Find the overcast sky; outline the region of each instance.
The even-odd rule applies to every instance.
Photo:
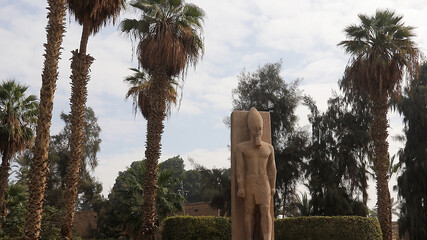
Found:
[[[207,167],[229,167],[230,130],[223,124],[223,118],[231,114],[231,90],[237,86],[237,75],[243,70],[251,72],[267,63],[283,61],[282,75],[287,82],[301,78],[300,88],[304,93],[312,96],[321,110],[326,109],[328,99],[337,88],[337,82],[342,75],[349,58],[337,44],[346,38],[342,30],[348,25],[358,23],[358,13],[371,15],[378,9],[391,9],[404,16],[404,22],[415,27],[416,43],[425,54],[427,45],[427,23],[425,16],[427,6],[423,1],[327,0],[301,0],[297,1],[283,0],[191,0],[205,11],[207,16],[204,26],[205,55],[195,69],[190,69],[185,83],[181,109],[173,111],[166,124],[162,142],[162,160],[180,154],[186,161],[186,169],[193,166],[186,160],[191,157],[198,163]],[[102,131],[101,136],[102,140],[99,165],[93,174],[103,182],[106,197],[119,171],[124,171],[131,162],[144,158],[146,123],[138,113],[134,118],[131,101],[123,100],[128,87],[123,82],[123,78],[131,74],[129,68],[138,66],[132,51],[132,43],[128,37],[119,33],[117,24],[103,29],[95,36],[90,36],[87,52],[96,59],[91,67],[87,106],[93,107]],[[14,78],[19,82],[30,86],[29,93],[39,95],[44,51],[43,45],[46,41],[46,1],[22,0],[0,0],[0,80]],[[70,83],[70,51],[78,48],[82,28],[71,18],[67,17],[67,24],[60,64],[58,84],[54,101],[54,115],[51,134],[57,134],[64,125],[58,116],[62,112],[69,113]],[[401,132],[401,121],[397,114],[390,114],[390,136]],[[308,126],[307,109],[300,107],[298,111],[301,127]],[[400,145],[392,142],[390,153],[394,153]],[[118,21],[132,15],[124,12]]]

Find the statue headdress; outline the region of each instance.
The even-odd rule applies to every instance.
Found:
[[[248,127],[250,128],[255,125],[259,125],[263,126],[263,120],[260,113],[258,112],[256,108],[253,107],[249,110],[248,115]]]

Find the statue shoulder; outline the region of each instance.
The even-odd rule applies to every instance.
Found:
[[[236,145],[236,150],[241,151],[242,151],[247,148],[250,143],[250,141],[244,141],[246,142],[241,142]]]
[[[263,141],[262,142],[263,145],[268,147],[271,148],[273,147],[270,143]]]
[[[272,151],[274,151],[274,149],[273,145],[266,142],[265,141],[266,146]]]

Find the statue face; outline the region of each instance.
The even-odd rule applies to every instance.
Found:
[[[263,126],[260,124],[253,124],[250,128],[250,132],[251,136],[256,137],[262,138],[261,137],[263,133]]]

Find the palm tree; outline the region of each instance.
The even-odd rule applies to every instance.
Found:
[[[137,0],[131,3],[132,7],[142,11],[142,19],[125,19],[121,25],[122,30],[139,41],[137,49],[139,64],[151,77],[149,104],[149,109],[144,110],[147,120],[146,152],[145,152],[147,173],[144,182],[144,200],[142,208],[143,213],[142,232],[145,239],[154,239],[156,213],[155,206],[158,163],[161,150],[161,138],[164,127],[163,122],[166,116],[168,93],[172,81],[180,75],[184,78],[187,68],[191,65],[195,66],[202,54],[204,49],[202,37],[202,24],[204,16],[204,11],[195,5],[186,3],[182,0]]]
[[[8,181],[10,166],[10,161],[18,152],[23,150],[29,146],[33,139],[33,128],[36,124],[38,103],[35,95],[26,96],[26,91],[28,87],[16,83],[14,79],[1,82],[0,87],[0,151],[2,155],[2,162],[0,168],[0,228],[2,225],[2,221],[5,216],[6,209],[5,204],[5,195]]]
[[[387,126],[388,97],[400,94],[401,86],[405,73],[414,78],[419,72],[420,53],[413,40],[413,27],[403,25],[402,17],[389,10],[377,10],[374,16],[359,15],[360,25],[351,25],[345,28],[347,39],[339,43],[351,57],[342,81],[344,90],[349,96],[365,95],[373,102],[371,110],[373,117],[371,132],[374,143],[374,167],[377,183],[378,215],[384,239],[392,240],[391,221],[391,203],[387,176],[389,165],[387,135],[388,137]]]
[[[134,112],[136,115],[138,108],[142,115],[146,119],[148,118],[148,114],[151,107],[150,102],[151,86],[153,82],[149,75],[145,72],[139,70],[135,68],[130,68],[135,74],[128,76],[123,81],[131,86],[126,94],[126,99],[131,97],[133,100]],[[168,91],[166,97],[166,114],[169,114],[172,106],[177,104],[178,93],[177,89],[179,86],[176,81],[169,81]]]
[[[39,113],[37,123],[35,144],[34,149],[34,156],[32,162],[32,170],[35,174],[30,174],[29,199],[25,230],[25,239],[38,239],[40,234],[43,202],[47,176],[48,164],[48,154],[50,134],[50,130],[53,106],[53,99],[56,87],[56,81],[58,77],[58,64],[63,37],[65,30],[65,26],[66,4],[65,0],[47,0],[48,4],[48,21],[46,29],[47,33],[47,42],[45,45],[45,55],[44,67],[42,75],[42,84],[40,92],[40,98]]]
[[[61,234],[64,239],[71,239],[71,230],[76,202],[77,190],[79,178],[80,163],[82,158],[82,147],[85,105],[87,98],[87,83],[89,79],[89,68],[94,59],[90,55],[86,54],[87,45],[90,34],[96,34],[102,26],[106,25],[111,19],[114,22],[121,9],[124,2],[123,0],[88,0],[84,1],[78,0],[67,0],[68,6],[71,13],[74,14],[75,18],[83,27],[80,43],[80,49],[72,51],[73,56],[71,66],[72,73],[71,76],[72,83],[71,104],[71,128],[70,151],[70,159],[67,168],[66,184],[63,214],[61,225]]]

